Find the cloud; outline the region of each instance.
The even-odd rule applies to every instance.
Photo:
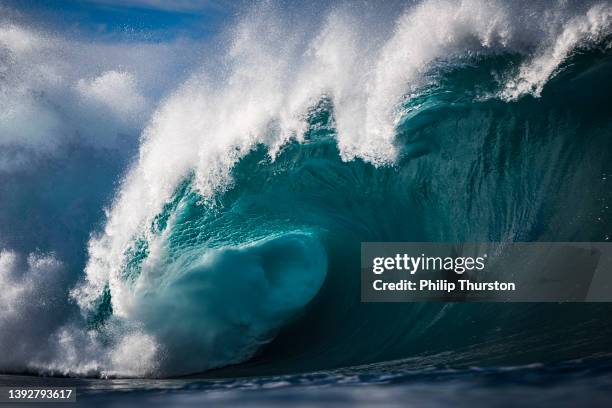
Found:
[[[56,157],[69,145],[82,144],[95,147],[116,149],[118,137],[123,140],[127,136],[136,141],[158,101],[181,80],[181,71],[188,72],[190,64],[199,57],[193,52],[196,42],[189,40],[179,39],[164,43],[133,42],[125,43],[109,43],[85,42],[50,34],[0,18],[0,172],[22,169],[32,164],[32,159]]]
[[[135,76],[129,72],[111,70],[104,72],[95,78],[78,80],[76,87],[79,94],[86,103],[92,104],[92,108],[99,106],[110,111],[114,115],[123,121],[138,121],[147,109],[149,102],[140,92]]]

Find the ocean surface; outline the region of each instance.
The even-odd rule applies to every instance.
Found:
[[[73,142],[71,164],[17,177],[4,174],[3,205],[0,227],[6,226],[0,253],[0,282],[10,288],[0,301],[0,385],[76,385],[79,406],[521,406],[609,406],[612,399],[612,304],[420,303],[367,304],[360,302],[360,242],[372,241],[457,242],[606,242],[612,234],[612,4],[608,2],[471,2],[424,1],[379,11],[339,5],[316,15],[304,29],[296,15],[285,15],[266,2],[240,18],[221,57],[194,72],[148,115],[137,143],[122,158]],[[4,45],[10,57],[5,81],[23,81],[16,73],[24,50]],[[100,82],[78,83],[86,90],[126,79],[107,75]],[[28,189],[43,186],[44,200],[36,202]],[[30,151],[14,145],[13,159]],[[27,221],[11,225],[19,210]],[[42,92],[32,105],[56,94]],[[61,227],[51,227],[48,220],[60,220]],[[130,102],[120,95],[113,104]]]
[[[608,407],[612,390],[612,360],[609,355],[552,364],[533,363],[521,366],[470,367],[454,368],[437,366],[430,361],[445,360],[445,355],[420,357],[345,369],[286,375],[228,378],[147,380],[121,379],[109,380],[0,376],[0,386],[61,387],[76,387],[77,403],[55,404],[59,406],[105,407],[163,406],[190,407],[197,406],[232,407],[316,407],[320,406],[339,407],[437,407],[454,406],[463,407],[484,406],[491,407],[546,406],[573,407],[581,405],[592,407]],[[28,403],[27,406],[50,406],[50,403]]]

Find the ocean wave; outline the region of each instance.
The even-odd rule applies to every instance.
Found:
[[[525,341],[496,354],[518,365],[525,344],[542,345],[551,338],[522,321],[536,309],[557,335],[582,316],[567,308],[562,320],[550,305],[470,305],[442,304],[364,305],[359,302],[359,243],[363,241],[458,241],[606,240],[611,190],[601,175],[611,174],[609,112],[597,104],[610,94],[610,4],[558,2],[551,6],[469,0],[459,2],[426,1],[407,7],[397,15],[367,17],[343,5],[334,8],[306,31],[287,22],[271,4],[265,4],[246,14],[232,31],[229,49],[219,62],[221,73],[200,69],[161,104],[144,130],[138,156],[122,181],[101,229],[91,235],[84,275],[70,293],[84,319],[82,327],[65,328],[54,336],[63,355],[56,361],[25,362],[26,369],[74,375],[165,376],[189,374],[250,361],[230,372],[299,371],[358,365],[453,349],[519,332]],[[94,98],[117,98],[130,106],[139,104],[112,91],[117,80],[133,91],[137,78],[115,70],[79,84],[75,88]],[[601,338],[595,337],[576,348],[584,354],[601,346]],[[585,305],[584,310],[605,320],[607,307]],[[470,325],[470,337],[459,335]],[[373,23],[385,18],[386,28]]]

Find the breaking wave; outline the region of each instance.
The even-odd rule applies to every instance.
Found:
[[[584,339],[585,327],[609,327],[610,308],[603,305],[523,305],[425,304],[363,305],[359,302],[359,244],[363,241],[600,241],[609,240],[612,162],[612,126],[607,98],[610,94],[612,7],[609,3],[561,2],[547,5],[468,0],[458,2],[429,0],[411,6],[357,9],[341,4],[302,20],[267,3],[253,8],[228,32],[228,51],[212,63],[206,63],[164,100],[144,127],[136,159],[124,176],[101,227],[89,240],[84,272],[69,292],[79,315],[52,333],[57,349],[47,361],[0,360],[0,369],[79,375],[144,376],[185,375],[222,367],[231,372],[290,372],[349,366],[454,350],[458,359],[483,362],[492,355],[514,363],[544,359],[538,348],[571,332],[577,342],[545,357],[555,359],[600,352],[607,332]],[[78,81],[75,89],[100,100],[116,100],[133,117],[145,99],[133,89],[136,79],[128,73],[110,72],[88,81]],[[27,258],[28,276],[36,277],[40,268],[61,268],[61,262],[41,254]],[[0,281],[13,273],[16,254],[0,254]],[[25,295],[0,295],[0,305],[12,305]],[[0,329],[17,323],[0,314]],[[506,349],[492,352],[498,339],[506,339]],[[461,353],[483,343],[480,353]],[[127,89],[129,97],[113,92]]]

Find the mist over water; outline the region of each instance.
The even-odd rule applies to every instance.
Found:
[[[422,353],[457,352],[445,364],[520,364],[541,360],[541,346],[569,334],[577,340],[547,357],[553,361],[605,351],[606,330],[589,330],[609,326],[609,309],[604,305],[497,305],[443,304],[363,305],[359,303],[359,243],[363,241],[604,241],[609,239],[612,124],[608,105],[612,4],[605,2],[510,3],[473,0],[457,2],[435,1],[384,5],[341,3],[304,12],[266,2],[252,6],[222,36],[225,47],[200,59],[197,42],[93,44],[48,34],[5,18],[0,24],[0,284],[9,289],[0,291],[0,344],[19,351],[0,355],[0,371],[82,376],[159,377],[191,374],[242,363],[226,373],[299,372],[382,362]],[[512,335],[518,336],[498,350],[494,342]]]

